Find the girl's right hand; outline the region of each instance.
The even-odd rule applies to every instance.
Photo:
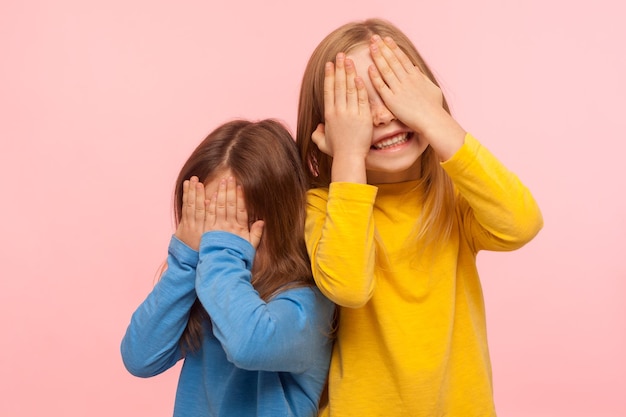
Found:
[[[258,220],[249,222],[244,193],[241,185],[238,185],[234,177],[220,178],[217,190],[207,203],[206,208],[206,215],[204,223],[204,232],[215,231],[223,231],[231,233],[240,237],[246,240],[256,249],[260,243],[264,227],[264,220]]]
[[[205,190],[203,185],[196,176],[192,176],[189,180],[185,180],[183,184],[183,190],[181,218],[176,231],[175,236],[188,246],[197,251],[199,250],[200,241],[204,230],[204,222],[206,214],[205,205]]]
[[[312,139],[322,152],[333,157],[332,176],[332,181],[366,182],[365,165],[365,160],[370,149],[373,131],[372,117],[367,92],[363,80],[357,76],[355,66],[352,60],[346,58],[344,53],[338,53],[336,59],[336,66],[331,62],[326,63],[325,69],[324,88],[325,124],[320,124],[312,135]]]

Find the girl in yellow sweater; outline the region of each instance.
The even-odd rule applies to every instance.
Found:
[[[345,24],[328,35],[313,52],[303,76],[298,113],[297,141],[305,166],[309,167],[309,184],[306,238],[316,283],[322,292],[339,306],[339,319],[329,378],[329,404],[321,413],[326,416],[366,416],[454,417],[495,416],[483,297],[476,267],[476,255],[479,250],[507,251],[521,247],[536,235],[543,225],[541,212],[526,186],[451,117],[446,101],[433,75],[410,40],[392,24],[379,18]]]

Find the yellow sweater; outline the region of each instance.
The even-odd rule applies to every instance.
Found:
[[[419,203],[420,192],[417,181],[376,186],[350,183],[332,183],[329,189],[310,189],[306,233],[316,283],[324,294],[339,305],[339,326],[332,358],[329,380],[329,405],[321,415],[335,417],[349,416],[472,417],[495,416],[483,297],[475,262],[478,250],[514,250],[534,238],[543,225],[541,213],[527,188],[471,136],[467,135],[463,147],[449,160],[441,164],[454,183],[457,194],[455,223],[450,239],[436,252],[409,239],[421,210]],[[383,246],[387,261],[380,263],[380,250]]]

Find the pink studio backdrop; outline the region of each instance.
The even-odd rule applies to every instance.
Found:
[[[533,242],[514,253],[485,253],[478,256],[487,305],[497,407],[501,416],[617,417],[626,415],[626,296],[624,165],[626,118],[623,114],[626,92],[622,2],[510,1],[368,1],[340,3],[335,0],[248,2],[112,0],[95,2],[26,0],[0,3],[0,177],[4,230],[0,253],[0,370],[0,416],[171,416],[178,368],[151,379],[134,378],[123,369],[118,347],[132,312],[149,292],[173,229],[170,206],[174,179],[187,154],[216,125],[234,117],[281,119],[294,130],[299,83],[308,55],[325,34],[346,21],[374,16],[390,19],[406,31],[434,69],[459,121],[523,179],[534,193],[544,212],[545,228]]]

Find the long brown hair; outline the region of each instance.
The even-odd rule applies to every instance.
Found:
[[[324,101],[323,97],[324,67],[326,62],[333,62],[338,52],[348,52],[358,46],[368,45],[372,35],[377,34],[382,37],[391,36],[412,62],[434,83],[439,86],[432,72],[413,44],[404,33],[390,22],[380,19],[368,19],[348,23],[334,30],[321,41],[311,56],[305,70],[301,86],[298,111],[296,140],[306,172],[309,188],[328,187],[331,180],[332,157],[322,153],[311,139],[311,135],[319,123],[324,123]],[[454,201],[454,192],[451,180],[441,167],[432,147],[428,146],[421,156],[421,186],[424,190],[423,205],[423,213],[415,233],[417,239],[426,238],[435,241],[445,240],[451,231],[454,213],[452,209]],[[445,97],[443,97],[443,108],[450,113]]]
[[[196,148],[181,169],[176,184],[174,195],[174,208],[176,225],[181,221],[183,182],[195,175],[205,184],[228,168],[243,189],[250,220],[263,220],[265,224],[262,237],[256,252],[252,270],[252,284],[263,300],[268,300],[281,291],[294,287],[314,285],[304,238],[304,226],[306,211],[306,180],[294,139],[284,125],[272,118],[254,122],[238,119],[221,125],[207,136]],[[187,327],[181,339],[181,347],[185,350],[198,350],[202,334],[202,323],[209,317],[197,299],[191,311]]]

